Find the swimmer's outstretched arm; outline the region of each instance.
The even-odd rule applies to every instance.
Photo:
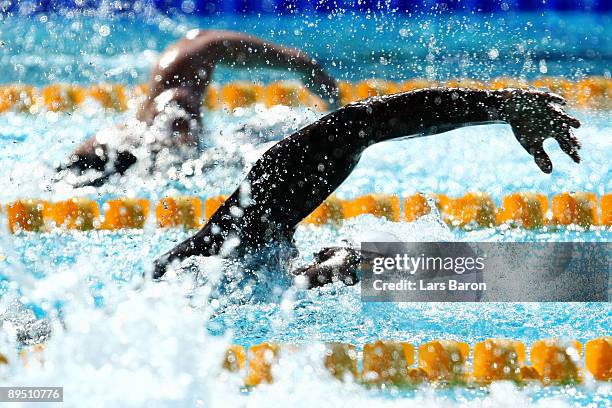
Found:
[[[231,66],[232,68],[263,67],[293,71],[298,73],[311,90],[328,102],[332,97],[337,104],[338,90],[336,82],[323,68],[319,63],[300,49],[285,47],[266,40],[242,33],[226,31],[207,31],[204,36],[213,39],[203,40],[197,52],[201,52],[202,48],[208,47],[210,51],[217,59],[217,63]],[[206,45],[207,41],[211,45]]]
[[[291,236],[297,224],[323,202],[350,174],[358,162],[363,151],[372,144],[405,136],[416,137],[437,134],[464,126],[497,122],[510,124],[518,141],[531,154],[542,171],[550,172],[553,167],[541,144],[546,138],[553,137],[574,161],[579,162],[577,150],[581,146],[570,130],[580,125],[579,121],[563,112],[559,106],[565,101],[558,96],[538,91],[520,90],[507,90],[493,91],[437,88],[421,90],[370,99],[346,106],[324,117],[273,146],[255,164],[241,185],[198,233],[164,255],[156,262],[154,277],[160,277],[165,271],[168,263],[194,255],[223,255],[264,246],[281,235]],[[329,283],[333,278],[333,268],[319,271],[317,262],[303,274],[307,274],[312,285]],[[350,265],[355,257],[349,253],[346,261]],[[227,238],[232,238],[232,246],[228,246]]]
[[[152,70],[147,99],[138,115],[140,119],[150,123],[158,111],[155,98],[163,92],[169,90],[174,92],[173,99],[194,116],[199,116],[199,110],[204,93],[209,84],[216,65],[226,65],[237,68],[260,66],[276,69],[291,70],[299,74],[312,91],[334,107],[338,101],[338,90],[336,82],[317,62],[301,50],[282,46],[244,33],[221,30],[193,30],[182,39],[164,51]],[[196,99],[191,97],[197,95]]]
[[[492,91],[438,88],[421,90],[374,98],[348,105],[324,117],[271,147],[256,163],[245,180],[250,186],[253,204],[244,210],[248,214],[257,209],[265,210],[267,220],[293,227],[320,205],[350,174],[366,148],[375,143],[407,136],[417,137],[437,134],[465,126],[490,123],[507,123],[511,125],[516,138],[535,159],[542,171],[551,172],[552,165],[542,146],[544,140],[550,137],[556,138],[563,150],[578,163],[579,159],[577,151],[580,145],[570,129],[580,125],[579,121],[564,113],[559,106],[564,100],[558,96],[537,91],[513,90]]]

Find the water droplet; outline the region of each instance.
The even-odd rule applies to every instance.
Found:
[[[99,29],[99,34],[103,37],[107,37],[109,34],[110,36],[110,27],[106,25],[101,25]]]

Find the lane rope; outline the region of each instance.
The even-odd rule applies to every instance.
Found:
[[[454,340],[435,340],[415,346],[407,342],[380,340],[366,344],[359,351],[356,346],[345,343],[320,343],[323,366],[332,376],[341,381],[350,380],[369,386],[391,385],[396,386],[415,386],[424,383],[453,386],[485,386],[495,381],[512,381],[519,384],[538,382],[545,386],[554,385],[579,384],[588,376],[597,381],[612,381],[612,336],[591,339],[584,346],[576,340],[544,339],[533,342],[529,351],[529,364],[527,360],[527,348],[523,342],[510,339],[488,339],[471,346],[466,343]],[[240,345],[232,345],[228,347],[220,364],[223,369],[241,376],[247,388],[274,382],[273,367],[282,358],[288,358],[308,345],[269,343],[265,342],[246,349]],[[27,365],[33,362],[44,365],[44,343],[22,349],[18,355],[21,362]],[[0,364],[10,364],[13,360],[0,353]]]
[[[373,79],[352,83],[344,81],[339,82],[341,105],[370,97],[437,86],[472,88],[476,89],[533,88],[545,89],[559,94],[566,98],[571,106],[582,109],[612,110],[612,79],[600,76],[593,76],[574,81],[559,77],[544,77],[529,81],[518,78],[500,77],[486,82],[473,79],[453,79],[442,82],[419,79],[414,79],[401,82],[388,81],[383,79]],[[97,84],[87,86],[57,83],[42,87],[38,87],[22,84],[8,84],[0,86],[0,112],[26,112],[32,114],[51,112],[71,112],[87,104],[94,104],[102,109],[120,112],[138,104],[147,93],[147,85],[128,86],[120,84]],[[247,81],[238,81],[225,84],[211,84],[206,92],[204,104],[208,109],[224,109],[230,111],[259,104],[269,107],[277,105],[303,106],[321,110],[327,110],[327,104],[297,81],[277,81],[266,85]]]
[[[430,213],[432,203],[447,224],[452,227],[470,229],[504,226],[532,229],[568,226],[585,229],[599,226],[612,227],[612,194],[606,194],[599,197],[593,192],[563,192],[550,198],[542,193],[520,192],[505,195],[498,206],[488,194],[479,192],[470,192],[460,197],[452,197],[442,194],[426,194],[420,193],[402,196],[385,194],[368,194],[352,199],[340,199],[335,196],[330,197],[301,222],[307,225],[335,224],[360,215],[369,214],[389,220],[411,222]],[[173,228],[197,229],[217,211],[228,196],[215,196],[204,199],[193,196],[165,197],[156,202],[137,198],[116,198],[108,200],[100,206],[96,201],[84,198],[76,198],[56,202],[34,199],[22,199],[6,204],[4,209],[10,231],[14,233],[25,231],[36,232],[48,232],[58,229],[87,231],[98,230],[142,229],[150,217],[155,217],[155,224],[161,228]]]

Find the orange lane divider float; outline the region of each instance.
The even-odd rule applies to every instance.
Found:
[[[600,203],[601,211],[601,225],[605,225],[609,226],[612,225],[612,194],[608,194],[601,197]]]
[[[246,352],[243,346],[236,345],[232,345],[227,348],[222,364],[222,368],[230,372],[240,372],[244,370],[246,366]]]
[[[143,94],[141,85],[134,86],[128,91],[124,85],[116,84],[99,84],[86,87],[60,83],[38,88],[26,85],[6,85],[0,87],[0,112],[12,111],[27,112],[34,114],[47,111],[56,112],[72,111],[80,106],[88,99],[93,101],[105,109],[120,111],[126,110],[130,99],[138,97]]]
[[[325,344],[324,366],[330,373],[335,378],[342,381],[348,376],[354,378],[358,377],[358,353],[356,347],[353,345],[336,342]]]
[[[415,347],[408,342],[380,341],[363,345],[361,373],[357,370],[359,354],[355,346],[343,343],[325,343],[324,366],[338,380],[350,378],[370,386],[378,385],[410,386],[425,382],[444,385],[486,385],[496,381],[513,381],[519,383],[539,381],[544,385],[555,385],[582,382],[587,372],[597,381],[612,381],[612,356],[611,349],[612,337],[604,337],[589,341],[586,348],[585,369],[582,360],[582,347],[579,342],[550,339],[535,341],[530,350],[531,366],[527,365],[527,351],[523,342],[506,339],[490,339],[476,344],[473,353],[473,370],[469,370],[470,346],[466,343],[453,340],[435,340],[418,346],[418,362],[415,367]],[[300,346],[263,343],[249,348],[245,384],[251,386],[274,382],[273,367],[283,358],[298,350]],[[231,346],[232,350],[240,346]]]
[[[418,193],[404,198],[404,219],[409,222],[415,221],[419,218],[423,217],[431,212],[431,207],[426,196],[420,193]],[[432,196],[432,200],[434,199]]]
[[[272,383],[273,379],[272,372],[272,366],[277,363],[281,347],[277,344],[264,343],[250,347],[248,353],[249,357],[248,364],[248,372],[244,383],[248,386],[254,386],[263,383]]]
[[[525,346],[522,342],[504,339],[489,339],[485,341],[477,343],[474,348],[473,377],[475,382],[486,383],[497,380],[505,380],[520,381],[526,373],[530,379],[535,375],[530,368],[524,366],[526,354]]]
[[[193,229],[201,227],[202,211],[202,201],[197,197],[179,197],[175,198],[167,197],[160,200],[156,207],[156,217],[158,222],[158,226],[163,227],[175,227],[182,226],[187,229]]]
[[[399,221],[400,217],[400,200],[397,196],[381,194],[369,194],[350,200],[346,200],[342,201],[343,215],[346,220],[363,214],[371,214],[380,217],[384,217],[392,221]]]
[[[220,101],[224,106],[227,109],[231,111],[235,109],[249,106],[262,101],[264,97],[265,91],[264,86],[244,81],[238,81],[226,85],[221,88],[220,95]]]
[[[373,343],[365,344],[363,348],[362,371],[361,380],[367,384],[383,384],[402,385],[413,382],[422,381],[423,374],[420,379],[418,373],[409,372],[411,366],[414,362],[414,346],[406,342],[379,341]]]
[[[20,231],[40,231],[44,228],[43,213],[44,208],[50,204],[48,202],[40,200],[19,200],[6,205],[9,230],[14,233]]]
[[[472,192],[456,198],[441,194],[417,194],[406,196],[401,200],[399,196],[383,194],[367,194],[351,200],[344,200],[332,195],[303,220],[303,225],[318,225],[331,224],[362,215],[368,214],[394,221],[413,221],[430,213],[432,205],[436,207],[442,218],[449,226],[468,229],[500,226],[519,227],[528,229],[545,227],[574,226],[585,228],[593,226],[612,226],[612,194],[603,195],[599,201],[594,193],[563,193],[552,196],[550,210],[548,196],[536,193],[514,193],[504,196],[500,207],[485,193]],[[56,202],[40,200],[18,200],[5,205],[10,232],[28,231],[42,232],[58,229],[90,230],[94,229],[111,230],[126,228],[143,228],[153,206],[147,199],[119,198],[110,200],[102,205],[104,212],[102,216],[96,201],[80,198]],[[195,229],[201,227],[204,220],[210,219],[228,197],[220,195],[202,200],[198,197],[164,197],[154,205],[158,227],[182,227],[186,229]]]
[[[437,195],[437,203],[440,209],[443,219],[447,224],[458,227],[466,227],[471,225],[475,225],[481,227],[487,227],[496,225],[496,221],[495,217],[496,207],[491,198],[485,193],[468,193],[460,198],[451,198],[445,195]]]
[[[582,344],[576,341],[572,341],[567,343],[561,342],[555,339],[539,340],[531,346],[531,361],[534,367],[543,383],[547,385],[554,384],[562,384],[574,382],[580,382],[582,378],[579,364],[582,354]]]
[[[498,89],[512,87],[526,88],[531,87],[553,91],[565,97],[571,105],[579,108],[612,109],[612,79],[598,76],[594,76],[576,80],[570,80],[559,77],[542,77],[529,82],[523,79],[507,77],[494,78],[486,82],[475,79],[459,78],[440,82],[423,79],[415,79],[399,82],[380,79],[371,79],[353,83],[339,80],[340,102],[345,104],[371,97],[437,86],[474,88],[475,89]],[[130,105],[130,101],[140,99],[146,94],[147,86],[143,84],[128,86],[117,84],[97,84],[84,86],[80,85],[57,83],[38,88],[21,84],[12,84],[0,86],[0,112],[11,111],[37,113],[43,111],[71,111],[79,107],[87,100],[92,100],[105,109],[121,111],[126,110]],[[247,81],[238,81],[225,84],[212,84],[208,89],[204,98],[204,105],[211,110],[223,108],[231,110],[260,103],[269,107],[274,105],[307,106],[324,110],[328,106],[300,83],[295,81],[279,81],[266,85],[260,83]]]
[[[100,229],[107,230],[115,230],[123,228],[143,228],[146,220],[148,216],[150,203],[145,199],[114,199],[106,202],[103,206],[105,211],[104,216]]]
[[[419,367],[423,369],[427,375],[428,381],[449,384],[458,384],[465,383],[468,379],[468,369],[467,362],[470,351],[469,344],[452,340],[436,340],[419,346],[418,351],[418,357]]]
[[[585,346],[585,365],[588,370],[596,380],[605,381],[610,381],[612,378],[612,337],[604,337],[602,338],[594,339],[587,342]]]
[[[128,105],[128,97],[124,85],[112,84],[100,84],[88,88],[86,94],[100,104],[104,108],[119,111],[123,111],[127,109]]]
[[[327,105],[322,101],[297,82],[291,81],[278,81],[267,86],[264,93],[265,106],[270,107],[280,105],[296,107],[301,106],[319,107],[322,110],[327,109]]]
[[[40,93],[42,98],[42,101],[47,110],[55,112],[60,111],[69,111],[74,109],[80,105],[84,101],[86,94],[83,88],[65,84],[53,84],[41,89]]]
[[[353,101],[365,99],[375,96],[385,95],[400,92],[404,89],[402,86],[393,82],[379,79],[373,79],[359,82],[354,85],[353,97]]]
[[[43,217],[47,228],[60,228],[82,230],[82,231],[91,230],[100,227],[100,223],[99,218],[100,214],[98,205],[95,201],[81,198],[76,198],[67,200],[51,203],[43,208]]]
[[[563,225],[577,224],[583,226],[598,225],[597,196],[593,193],[562,193],[552,198],[552,218],[553,222]]]
[[[485,193],[468,193],[462,197],[452,198],[445,195],[431,195],[429,202],[426,195],[416,194],[404,198],[404,220],[413,221],[431,212],[430,202],[434,203],[438,209],[444,221],[449,225],[464,228],[473,226],[484,227],[499,225],[515,226],[529,229],[538,228],[549,225],[578,225],[584,227],[601,225],[608,226],[612,225],[612,195],[608,194],[601,197],[601,218],[598,214],[597,196],[593,193],[562,193],[552,197],[552,210],[549,217],[549,201],[546,195],[535,193],[513,193],[503,197],[501,207],[497,208],[491,198]]]
[[[217,196],[209,198],[205,201],[205,217],[208,221],[212,216],[221,206],[227,200],[228,196],[222,195]]]
[[[0,87],[0,112],[12,111],[21,112],[26,112],[30,111],[30,107],[36,104],[38,92],[34,87],[26,85],[16,84],[11,85],[7,85]],[[36,109],[33,113],[37,111]]]
[[[321,352],[322,364],[331,376],[341,381],[349,379],[370,386],[413,386],[426,382],[436,386],[487,385],[496,381],[511,381],[522,383],[538,381],[544,385],[560,385],[584,382],[587,377],[597,381],[612,381],[612,336],[589,340],[586,344],[584,361],[581,342],[555,339],[545,339],[534,342],[528,351],[524,343],[509,339],[488,339],[475,345],[472,354],[473,368],[470,368],[470,346],[466,343],[453,340],[435,340],[418,346],[417,351],[411,343],[392,341],[378,341],[364,345],[362,353],[353,345],[344,343],[323,343]],[[263,343],[249,347],[248,351],[240,345],[229,346],[220,364],[223,369],[243,377],[246,385],[251,387],[274,382],[274,368],[282,358],[289,358],[300,349],[300,345]],[[45,344],[39,344],[21,349],[18,358],[24,365],[34,361],[44,365]],[[12,359],[0,353],[0,364],[10,364]],[[357,368],[361,355],[361,371]],[[418,357],[415,367],[415,350]]]
[[[251,347],[248,349],[248,367],[245,379],[245,385],[251,387],[266,383],[268,384],[274,382],[273,370],[273,366],[277,364],[281,355],[294,353],[299,350],[299,346],[295,345],[283,345],[268,343],[262,343]],[[342,381],[348,376],[355,378],[359,375],[357,365],[358,355],[356,347],[350,344],[338,343],[328,343],[324,345],[323,360],[322,362],[324,366],[332,376]],[[234,345],[229,349],[238,347]],[[223,362],[223,367],[227,363]]]
[[[545,195],[537,193],[515,193],[503,197],[502,207],[497,211],[497,224],[509,224],[529,229],[543,227],[546,223],[546,214],[548,210],[548,199]]]

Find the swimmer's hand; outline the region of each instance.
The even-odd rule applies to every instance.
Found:
[[[290,273],[296,278],[295,284],[304,285],[308,288],[319,287],[339,280],[347,285],[355,285],[359,280],[358,271],[362,257],[359,251],[348,247],[333,247],[331,248],[325,248],[315,254],[313,262]]]
[[[510,124],[516,138],[523,147],[534,159],[539,168],[545,173],[551,173],[553,167],[549,155],[544,151],[543,144],[544,140],[552,137],[558,142],[561,149],[577,163],[581,162],[578,150],[582,147],[579,141],[572,132],[572,128],[578,128],[580,124],[579,120],[565,113],[561,107],[566,102],[561,96],[551,93],[533,90],[514,89],[503,91],[502,100],[502,113],[504,120]]]

